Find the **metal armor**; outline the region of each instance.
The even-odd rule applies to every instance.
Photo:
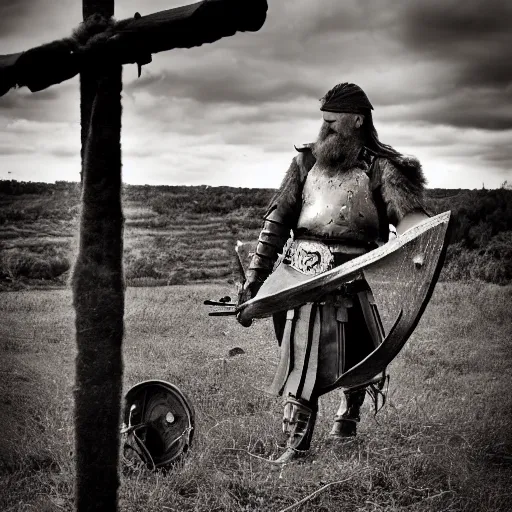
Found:
[[[366,172],[361,168],[354,168],[348,171],[333,173],[316,163],[309,172],[304,185],[302,196],[302,208],[295,231],[298,237],[324,238],[342,240],[351,243],[366,243],[373,242],[379,238],[379,219],[376,205],[373,200],[370,188],[370,180]]]
[[[278,256],[290,235],[290,228],[275,209],[266,214],[264,225],[259,237],[255,252],[249,267],[249,272],[253,271],[257,275],[260,281],[264,281],[272,271]]]

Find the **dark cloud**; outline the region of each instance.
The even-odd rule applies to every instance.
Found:
[[[13,120],[18,119],[23,119],[39,121],[59,121],[69,122],[78,121],[79,109],[78,76],[69,81],[35,93],[31,93],[27,88],[15,89],[8,92],[0,98],[0,116],[7,116]]]
[[[271,74],[267,74],[261,69],[242,64],[234,70],[228,69],[227,66],[189,69],[185,72],[167,71],[157,75],[150,75],[125,85],[124,90],[128,93],[132,93],[138,90],[142,90],[155,96],[189,98],[205,104],[212,103],[222,103],[259,104],[263,102],[280,102],[303,96],[315,97],[318,93],[318,88],[303,82],[299,82],[290,78],[278,77],[273,78]]]
[[[512,167],[512,156],[508,150],[501,147],[494,148],[494,150],[485,154],[485,159],[489,161],[494,163],[503,168],[503,172],[506,172],[510,174],[510,170]]]
[[[512,129],[512,95],[491,89],[473,89],[466,87],[451,94],[441,95],[435,100],[420,102],[405,111],[400,111],[399,118],[411,121],[423,121],[433,124],[449,125],[458,128],[472,128],[496,131]],[[394,116],[393,111],[388,114],[388,119]]]
[[[419,119],[435,124],[441,123],[450,125],[455,127],[472,128],[478,128],[488,130],[505,130],[512,129],[512,113],[503,113],[498,110],[494,112],[488,109],[474,109],[470,104],[467,111],[461,111],[447,107],[437,111],[429,110],[415,114],[413,117]]]
[[[484,168],[488,166],[492,169],[496,169],[502,173],[500,174],[508,174],[510,180],[512,177],[511,168],[512,170],[512,154],[505,138],[504,138],[488,141],[484,146],[482,150],[478,153],[478,156],[484,164]],[[512,138],[512,132],[509,132],[508,138],[510,142]]]
[[[503,87],[512,84],[512,67],[509,63],[512,56],[512,3],[500,0],[470,0],[463,2],[450,0],[438,1],[429,2],[411,2],[405,13],[403,25],[403,35],[405,43],[415,51],[434,58],[440,62],[451,65],[456,86],[488,86]]]
[[[36,152],[36,148],[31,146],[25,146],[21,145],[9,146],[1,143],[0,148],[0,155],[4,156],[13,155],[23,155],[32,154]]]
[[[475,86],[494,87],[499,91],[503,91],[512,84],[512,67],[509,62],[512,57],[512,53],[507,53],[509,47],[512,47],[512,35],[507,44],[507,52],[502,46],[501,42],[490,43],[486,45],[488,54],[487,58],[482,58],[472,62],[470,57],[466,60],[459,63],[459,70],[456,79],[457,86]],[[509,99],[512,94],[509,89],[504,100]]]
[[[453,45],[461,44],[489,39],[494,40],[497,34],[503,34],[510,33],[510,23],[512,16],[512,3],[501,0],[468,0],[463,2],[451,0],[432,0],[434,1],[410,2],[405,11],[404,22],[404,32],[411,44],[427,49],[438,51],[444,48],[451,48],[450,54],[454,51]]]
[[[309,14],[306,20],[308,31],[302,34],[310,39],[312,35],[323,37],[331,33],[349,35],[357,46],[359,36],[368,39],[375,39],[378,34],[389,33],[401,24],[402,1],[398,0],[389,1],[383,0],[350,0],[342,2],[335,0],[328,0],[319,5],[310,1]]]
[[[52,156],[68,158],[70,157],[75,158],[77,155],[77,148],[63,147],[59,147],[61,148],[55,148],[48,151],[48,154],[52,155]]]
[[[166,168],[176,169],[171,179],[180,180],[178,170],[183,168],[206,182],[228,180],[228,168],[237,169],[260,158],[269,175],[282,164],[284,171],[293,153],[293,143],[309,142],[317,136],[321,115],[317,99],[338,82],[351,81],[363,86],[375,107],[375,124],[384,140],[437,165],[446,162],[459,172],[464,166],[477,174],[481,168],[497,173],[511,167],[512,83],[510,60],[512,3],[494,0],[325,0],[295,0],[291,2],[269,2],[268,20],[258,33],[239,34],[199,48],[158,53],[137,80],[134,66],[125,66],[123,104],[123,148],[125,172],[133,158],[143,161],[156,180],[168,180]],[[37,149],[32,158],[51,156],[54,162],[77,153],[71,146],[79,143],[79,99],[77,79],[36,94],[24,90],[12,91],[0,99],[0,136],[8,153],[23,147]],[[0,39],[6,54],[66,34],[80,21],[80,3],[69,0],[7,0],[0,4]],[[179,0],[148,0],[145,13],[173,7]],[[134,0],[127,0],[116,9],[119,18],[129,17],[139,8]],[[219,157],[224,161],[215,177],[204,169]],[[54,129],[66,134],[65,123],[77,131],[56,137]],[[141,166],[130,167],[136,180]]]
[[[508,128],[512,122],[508,108],[512,93],[504,90],[512,81],[512,67],[508,65],[508,47],[512,43],[507,21],[511,8],[493,0],[488,7],[482,2],[414,2],[335,2],[328,0],[320,6],[300,1],[290,7],[281,4],[271,6],[268,23],[261,32],[265,42],[253,48],[256,38],[239,39],[250,58],[240,59],[233,41],[226,40],[221,50],[212,46],[207,48],[204,56],[194,52],[194,69],[186,61],[186,54],[182,54],[180,71],[168,70],[158,75],[150,75],[125,87],[128,93],[141,89],[152,95],[190,98],[203,104],[230,103],[253,105],[270,102],[277,103],[295,99],[303,105],[303,115],[316,108],[316,100],[338,81],[348,80],[357,81],[363,70],[366,80],[361,82],[378,111],[383,107],[396,106],[394,120],[399,119],[405,106],[412,107],[411,117],[428,122],[496,130]],[[218,53],[227,49],[229,58],[222,62]],[[429,100],[436,100],[436,105],[422,106]],[[411,119],[407,112],[402,119]]]
[[[317,4],[318,11],[310,17],[311,23],[307,31],[302,31],[300,36],[310,38],[314,35],[320,35],[324,36],[329,33],[348,33],[353,34],[365,29],[365,20],[362,3],[357,6],[351,5],[347,3],[341,2],[336,4],[328,4],[323,8]]]
[[[30,93],[28,89],[24,88],[20,90],[12,89],[5,94],[4,96],[0,97],[0,108],[8,110],[16,109],[28,105],[31,109],[33,105],[49,101],[54,101],[58,99],[60,95],[60,91],[55,86],[35,93]]]
[[[428,91],[418,97],[413,112],[407,113],[405,117],[415,116],[419,120],[465,128],[471,127],[489,130],[502,130],[512,128],[512,68],[510,64],[512,41],[512,3],[499,0],[468,0],[464,2],[452,0],[424,1],[407,3],[402,14],[398,40],[402,42],[404,51],[416,56],[418,62],[432,63],[433,71]],[[412,78],[402,86],[407,90],[413,82]]]

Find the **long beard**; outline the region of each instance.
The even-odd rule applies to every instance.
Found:
[[[358,159],[363,145],[358,134],[342,134],[331,131],[328,124],[324,123],[321,128],[320,132],[313,148],[313,153],[316,158],[318,163],[326,167],[335,168],[338,170],[351,169],[362,165],[362,161]]]

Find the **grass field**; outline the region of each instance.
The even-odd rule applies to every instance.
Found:
[[[322,398],[311,454],[301,462],[278,470],[261,458],[276,458],[283,441],[280,432],[281,400],[269,398],[255,389],[270,382],[278,355],[269,321],[260,321],[245,330],[231,317],[209,318],[202,300],[234,293],[229,285],[217,284],[128,289],[125,320],[125,389],[139,381],[151,378],[169,380],[188,394],[197,410],[197,433],[192,451],[184,464],[169,474],[141,471],[123,475],[119,506],[124,512],[189,511],[269,511],[296,510],[327,511],[512,511],[512,348],[510,311],[512,288],[485,284],[440,283],[415,333],[392,366],[388,405],[374,418],[369,405],[365,404],[358,437],[345,443],[332,442],[327,435],[341,394],[336,391]],[[73,468],[72,393],[75,350],[70,290],[66,289],[0,293],[0,406],[3,434],[0,438],[0,511],[52,511],[73,510]],[[229,358],[228,349],[241,346],[245,354]],[[297,502],[317,491],[321,491],[301,505]]]

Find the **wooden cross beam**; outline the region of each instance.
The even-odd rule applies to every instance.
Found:
[[[72,278],[77,350],[75,384],[75,424],[76,510],[80,512],[117,511],[119,435],[123,367],[122,354],[124,303],[124,287],[122,261],[123,249],[123,217],[121,199],[121,114],[122,64],[131,63],[145,64],[151,61],[151,54],[175,48],[191,48],[243,31],[258,31],[266,20],[267,0],[204,0],[198,3],[145,16],[136,15],[134,19],[113,22],[114,0],[83,0],[84,21],[70,37],[19,53],[0,56],[0,97],[13,87],[26,86],[33,92],[64,81],[80,73],[82,160],[82,199],[79,251]]]
[[[94,8],[84,16],[85,20],[74,32],[72,37],[59,40],[19,53],[0,56],[0,97],[13,87],[27,86],[33,93],[71,78],[87,69],[130,63],[146,64],[151,61],[151,54],[177,48],[190,48],[213,42],[227,36],[232,36],[238,31],[258,31],[266,20],[267,0],[204,0],[197,3],[144,16],[136,13],[134,18],[115,22]],[[91,4],[101,5],[101,0]]]

